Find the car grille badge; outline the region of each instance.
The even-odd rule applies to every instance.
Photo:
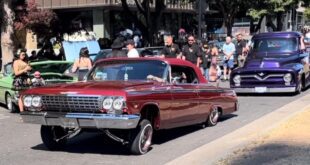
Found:
[[[258,74],[260,77],[264,77],[262,76],[266,75],[262,72]]]

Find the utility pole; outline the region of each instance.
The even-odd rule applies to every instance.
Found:
[[[200,41],[202,37],[201,33],[202,27],[202,19],[201,21],[202,17],[202,0],[199,0],[198,5],[198,38]]]

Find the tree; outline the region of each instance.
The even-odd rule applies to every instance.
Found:
[[[247,11],[247,15],[251,17],[251,24],[250,28],[251,33],[256,33],[261,28],[261,24],[264,18],[268,13],[268,9],[267,11],[265,1],[267,0],[256,0],[258,1],[253,1],[253,3],[252,8],[251,8]],[[254,26],[254,22],[258,21],[256,22],[259,22],[255,25]]]
[[[164,0],[141,0],[143,1],[138,0],[134,0],[135,4],[135,6],[138,10],[138,14],[135,15],[130,9],[127,0],[121,0],[122,4],[122,6],[125,11],[142,32],[145,37],[146,35],[146,40],[150,42],[152,45],[152,37],[155,30],[160,25],[158,25],[161,18],[162,12],[165,8]],[[155,11],[152,15],[151,10],[151,5],[155,4]],[[139,18],[139,13],[143,17]],[[152,20],[156,20],[153,23]]]
[[[51,26],[52,24],[57,18],[56,14],[51,10],[47,9],[40,9],[38,8],[35,0],[29,0],[25,3],[17,6],[16,9],[15,14],[16,12],[16,17],[14,23],[14,29],[16,30],[29,29],[33,31],[34,33],[47,35],[51,33]]]
[[[276,26],[270,19],[268,21],[267,19],[267,24],[271,26],[272,27],[274,31],[281,31],[283,26],[283,20],[282,22],[283,16],[283,14],[290,9],[298,8],[297,7],[298,5],[301,0],[259,0],[257,4],[253,5],[249,10],[248,15],[252,17],[253,19],[258,20],[262,20],[265,16],[269,18],[274,17],[276,18],[277,22]],[[307,1],[309,0],[305,0],[303,1]]]
[[[1,22],[1,57],[2,57],[1,61],[1,65],[12,61],[13,57],[13,44],[12,37],[13,31],[14,33],[13,26],[14,14],[11,7],[12,5],[12,1],[10,0],[2,0],[1,3],[1,7],[0,11],[1,15],[0,14]],[[3,69],[3,66],[0,67]]]
[[[252,1],[250,0],[219,0],[215,2],[214,5],[217,10],[219,10],[222,15],[224,20],[223,22],[227,29],[227,34],[229,37],[232,33],[232,25],[233,27],[235,17],[240,10],[248,8],[252,3]]]
[[[153,38],[154,34],[159,28],[163,12],[166,8],[166,4],[169,3],[174,4],[178,2],[179,1],[181,1],[181,4],[190,3],[194,2],[192,1],[194,0],[173,0],[169,1],[165,0],[134,0],[134,6],[129,5],[127,0],[121,0],[123,9],[142,32],[148,42],[152,45],[153,43]],[[138,13],[139,14],[133,14],[135,13],[131,10],[133,9],[137,9]]]
[[[307,9],[306,7],[304,14],[306,18],[310,20],[310,7],[308,7]]]

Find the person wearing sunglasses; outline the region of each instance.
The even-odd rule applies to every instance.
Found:
[[[201,48],[198,45],[195,40],[194,35],[193,37],[192,35],[188,37],[188,41],[186,45],[184,47],[183,45],[182,54],[183,55],[182,59],[187,60],[191,62],[198,67],[200,67],[202,52]]]

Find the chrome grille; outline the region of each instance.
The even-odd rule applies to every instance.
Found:
[[[100,110],[100,96],[76,96],[60,95],[56,96],[52,95],[44,95],[46,96],[42,96],[42,98],[43,110],[48,111],[70,112],[95,112]]]
[[[255,79],[261,81],[263,81],[274,78],[280,78],[282,79],[284,75],[285,74],[270,74],[264,75],[254,74],[252,75],[241,75],[241,79]]]

